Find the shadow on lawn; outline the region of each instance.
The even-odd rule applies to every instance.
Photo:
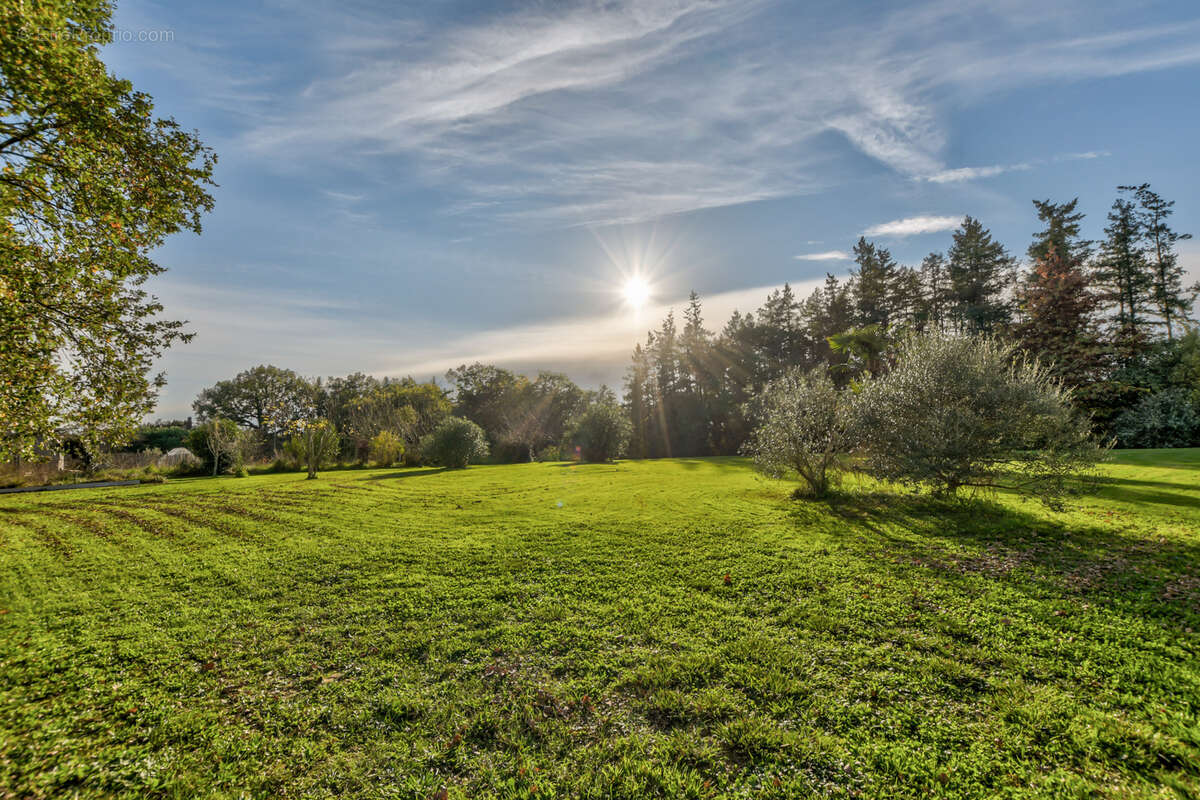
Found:
[[[1150,526],[1139,532],[1051,518],[1030,513],[991,500],[945,501],[927,496],[878,492],[835,496],[825,503],[808,502],[793,511],[799,527],[810,526],[823,509],[851,526],[840,533],[867,533],[866,546],[885,545],[881,566],[911,579],[911,566],[926,567],[952,581],[975,579],[1003,581],[1009,585],[1023,585],[1039,595],[1049,591],[1069,596],[1085,596],[1091,601],[1128,610],[1133,602],[1141,614],[1193,626],[1200,611],[1200,583],[1196,564],[1200,564],[1200,542],[1158,537]],[[1157,502],[1141,494],[1160,495],[1171,499],[1157,501],[1193,506],[1200,502],[1164,493],[1138,493],[1124,499]]]
[[[444,467],[437,467],[435,468],[423,468],[411,469],[383,474],[377,474],[366,476],[365,480],[374,480],[397,479],[426,476],[438,474],[448,470]]]
[[[1169,505],[1192,508],[1200,508],[1200,498],[1174,492],[1146,490],[1108,484],[1102,487],[1100,494],[1106,497],[1124,502]],[[1136,482],[1151,486],[1170,486],[1170,484],[1156,484],[1152,482]]]
[[[1140,486],[1173,490],[1181,490],[1200,493],[1200,483],[1189,483],[1138,479],[1109,476],[1097,476],[1092,479],[1098,486],[1115,486],[1119,485]]]

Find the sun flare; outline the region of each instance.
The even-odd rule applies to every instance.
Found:
[[[640,309],[646,305],[650,298],[651,294],[650,286],[644,279],[635,276],[627,279],[622,288],[622,294],[627,304],[636,309]]]

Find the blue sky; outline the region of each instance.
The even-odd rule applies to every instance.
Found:
[[[157,254],[169,271],[151,287],[199,335],[163,359],[169,382],[158,411],[166,417],[186,414],[197,389],[259,362],[275,363],[314,376],[356,371],[429,377],[465,360],[483,359],[522,369],[561,368],[583,383],[618,382],[634,341],[693,288],[706,298],[710,327],[719,328],[733,307],[752,311],[772,285],[808,283],[851,266],[839,257],[865,232],[909,263],[947,246],[954,219],[976,215],[1018,255],[1036,227],[1031,198],[1080,199],[1095,237],[1118,184],[1148,181],[1176,204],[1178,229],[1200,233],[1200,170],[1195,147],[1200,109],[1200,7],[1194,2],[947,0],[908,3],[685,0],[586,2],[164,2],[121,0],[114,20],[119,34],[103,55],[112,70],[155,96],[159,111],[198,131],[219,154],[215,208],[201,237],[179,235]],[[653,282],[654,304],[638,313],[624,305],[616,288],[635,270]],[[1200,250],[1191,242],[1184,263],[1200,274]]]

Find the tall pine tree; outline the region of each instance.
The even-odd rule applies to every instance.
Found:
[[[1097,281],[1104,290],[1104,297],[1110,307],[1114,307],[1112,339],[1119,358],[1125,365],[1133,362],[1146,348],[1149,341],[1147,314],[1153,303],[1153,276],[1142,246],[1144,232],[1141,218],[1134,203],[1124,198],[1117,198],[1107,216],[1109,224],[1104,230],[1107,237],[1101,244],[1097,259],[1096,271]]]
[[[977,219],[967,216],[953,236],[953,243],[948,253],[949,267],[948,271],[953,307],[952,311],[957,327],[961,332],[991,334],[1001,332],[1011,319],[1011,306],[1005,292],[1012,283],[1015,263],[1001,243],[993,239],[990,233]]]
[[[860,237],[853,250],[857,267],[851,274],[851,290],[854,304],[856,326],[879,325],[885,327],[891,324],[893,314],[894,288],[897,266],[889,251]]]
[[[1192,235],[1177,233],[1168,226],[1168,219],[1173,213],[1174,201],[1167,201],[1151,190],[1149,183],[1136,186],[1121,186],[1119,190],[1133,192],[1139,205],[1140,220],[1147,260],[1151,275],[1151,291],[1154,307],[1166,330],[1168,340],[1173,340],[1175,326],[1179,321],[1187,319],[1192,309],[1193,298],[1183,285],[1183,269],[1179,264],[1175,246],[1178,241],[1190,239]]]

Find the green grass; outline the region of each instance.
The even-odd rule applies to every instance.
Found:
[[[0,797],[623,797],[1198,797],[1200,787],[1200,450],[1120,453],[1094,496],[1072,499],[1063,514],[1014,498],[954,505],[861,485],[828,502],[792,501],[789,485],[760,479],[739,459],[682,460],[586,466],[534,465],[328,473],[315,482],[296,475],[183,480],[157,486],[0,497]]]

